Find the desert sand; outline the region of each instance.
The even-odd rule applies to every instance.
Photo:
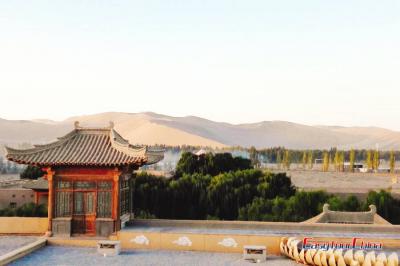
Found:
[[[16,145],[26,142],[33,143],[41,143],[50,141],[66,133],[73,128],[73,121],[80,121],[83,126],[107,126],[112,120],[121,134],[135,144],[144,144],[151,145],[155,144],[178,145],[207,146],[213,147],[236,146],[248,147],[253,146],[260,148],[283,146],[292,149],[328,149],[335,146],[340,149],[361,148],[374,149],[378,143],[380,150],[400,149],[400,132],[374,127],[348,127],[326,126],[311,126],[282,121],[265,121],[256,123],[240,124],[233,124],[222,122],[217,122],[193,116],[175,117],[152,113],[129,113],[109,112],[90,115],[85,115],[69,118],[63,121],[50,121],[45,119],[26,121],[0,119],[0,143],[10,143]]]

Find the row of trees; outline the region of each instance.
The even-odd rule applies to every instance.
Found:
[[[295,194],[295,190],[286,174],[263,173],[259,170],[249,169],[243,170],[227,172],[214,176],[197,173],[189,174],[184,173],[182,176],[176,179],[167,179],[160,177],[149,175],[143,172],[136,177],[133,182],[133,193],[134,197],[133,201],[135,213],[150,214],[155,217],[159,218],[180,219],[209,219],[236,220],[239,215],[239,209],[246,206],[252,202],[255,197],[272,199],[278,196],[285,198]]]
[[[324,203],[329,203],[334,210],[355,211],[366,211],[370,204],[375,204],[379,214],[392,223],[400,224],[400,201],[395,199],[388,192],[370,192],[366,200],[362,202],[358,201],[356,197],[351,196],[344,200],[322,191],[311,192],[297,191],[292,185],[290,179],[283,173],[264,173],[258,170],[242,170],[234,172],[223,173],[213,177],[196,173],[191,175],[185,174],[178,179],[167,179],[142,173],[133,180],[133,196],[134,212],[145,218],[186,219],[250,220],[257,221],[290,221],[297,222],[306,220],[320,213]]]
[[[191,219],[248,220],[273,221],[302,221],[310,218],[320,213],[324,203],[328,202],[334,210],[358,211],[367,209],[370,204],[376,204],[379,214],[393,223],[400,223],[400,201],[393,199],[389,193],[383,192],[370,192],[366,201],[360,202],[353,196],[343,200],[322,191],[312,192],[297,191],[291,182],[290,178],[284,173],[276,173],[264,172],[254,169],[245,169],[237,170],[238,166],[230,163],[225,164],[231,166],[214,175],[207,171],[209,170],[215,173],[215,169],[207,167],[205,162],[215,160],[215,155],[206,155],[210,159],[206,160],[200,156],[193,157],[186,153],[178,164],[180,168],[179,174],[171,179],[140,173],[133,181],[133,205],[135,213],[144,218]],[[196,163],[191,160],[200,160]]]
[[[216,175],[220,173],[239,170],[248,169],[252,168],[252,164],[251,160],[240,157],[234,157],[229,153],[217,153],[215,154],[209,153],[198,156],[190,152],[184,152],[181,157],[177,164],[175,171],[175,176],[180,177],[184,174],[191,174],[196,173],[205,174]]]
[[[301,149],[303,150],[295,149],[290,149],[293,164],[294,163],[302,163],[303,159],[304,152],[311,153],[313,158],[323,158],[323,155],[326,151],[333,158],[335,154],[339,149],[335,148],[329,149]],[[284,152],[289,149],[284,147],[273,147],[275,148],[261,149],[256,149],[257,155],[267,158],[269,163],[277,163],[280,154],[282,160]],[[368,149],[353,149],[355,157],[355,162],[366,162],[369,152],[373,157],[374,150]],[[392,150],[394,151],[385,151],[379,150],[379,156],[381,160],[389,161],[391,156],[395,156],[396,158],[400,158],[400,151]],[[343,153],[346,160],[349,160],[351,151],[351,150],[342,150]],[[251,151],[251,148],[247,150]]]
[[[337,150],[335,150],[333,154],[329,151],[323,151],[320,160],[322,160],[322,171],[329,171],[331,164],[335,170],[341,172],[345,171],[345,161],[348,160],[349,165],[348,169],[353,172],[356,161],[357,155],[356,150],[352,149],[348,152]],[[276,163],[279,169],[290,169],[290,164],[297,161],[293,161],[294,156],[293,155],[296,151],[281,149],[283,150],[277,150]],[[380,152],[377,150],[368,150],[366,154],[366,158],[364,163],[367,168],[371,170],[377,170],[380,165]],[[314,165],[314,151],[302,151],[301,162],[303,169],[313,169]],[[390,172],[394,173],[395,169],[396,159],[395,152],[391,151],[389,154],[389,166]]]
[[[42,204],[38,205],[34,203],[28,203],[16,208],[8,208],[1,210],[0,211],[0,217],[2,216],[9,217],[13,216],[24,217],[47,217],[47,210],[48,212],[47,205]]]
[[[369,205],[374,204],[377,208],[377,212],[385,219],[394,224],[400,224],[400,201],[392,197],[389,193],[382,190],[378,192],[373,191],[369,193],[365,201],[360,201],[354,196],[350,196],[344,199],[330,195],[323,191],[307,192],[301,191],[288,198],[277,197],[273,199],[255,198],[252,203],[240,209],[238,220],[265,221],[278,221],[285,222],[289,221],[298,222],[306,220],[320,213],[322,207],[325,202],[330,204],[330,209],[340,211],[368,211]]]

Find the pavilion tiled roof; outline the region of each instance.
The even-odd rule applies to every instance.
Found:
[[[35,145],[34,148],[22,150],[6,147],[6,158],[17,163],[44,166],[111,166],[134,165],[139,166],[146,164],[153,164],[163,159],[163,151],[153,151],[149,150],[144,146],[133,146],[125,139],[120,136],[114,129],[112,123],[110,127],[102,128],[90,128],[80,127],[76,121],[75,129],[66,135],[51,143],[43,145]]]
[[[36,180],[31,180],[23,185],[22,187],[25,188],[36,190],[48,190],[48,180],[44,178],[39,178]]]

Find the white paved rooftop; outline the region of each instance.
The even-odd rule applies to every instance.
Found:
[[[35,241],[39,238],[38,237],[32,236],[0,236],[0,255],[3,255],[25,245],[26,245]]]
[[[288,259],[281,257],[269,257],[267,263],[256,264],[244,261],[241,254],[196,252],[182,251],[145,250],[123,251],[119,256],[109,257],[104,257],[96,252],[96,248],[61,247],[62,246],[47,246],[15,262],[11,265],[83,265],[90,266],[113,265],[193,265],[204,266],[217,265],[257,265],[280,266],[294,266],[298,264]]]

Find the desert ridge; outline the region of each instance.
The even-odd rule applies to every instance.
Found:
[[[228,146],[239,146],[248,148],[253,146],[259,149],[273,147],[284,147],[290,149],[329,149],[334,146],[340,149],[375,149],[378,144],[380,150],[400,150],[400,132],[382,128],[370,127],[311,126],[282,121],[265,121],[256,123],[234,124],[223,122],[217,122],[194,116],[176,117],[148,112],[144,113],[105,112],[96,114],[71,117],[62,121],[53,121],[44,119],[28,120],[12,120],[0,119],[0,144],[43,143],[54,140],[58,136],[65,134],[71,130],[74,121],[80,121],[83,126],[102,126],[113,121],[117,130],[127,137],[131,143],[149,145],[161,144],[173,146],[181,145],[200,146],[207,146],[213,148],[220,148]]]

